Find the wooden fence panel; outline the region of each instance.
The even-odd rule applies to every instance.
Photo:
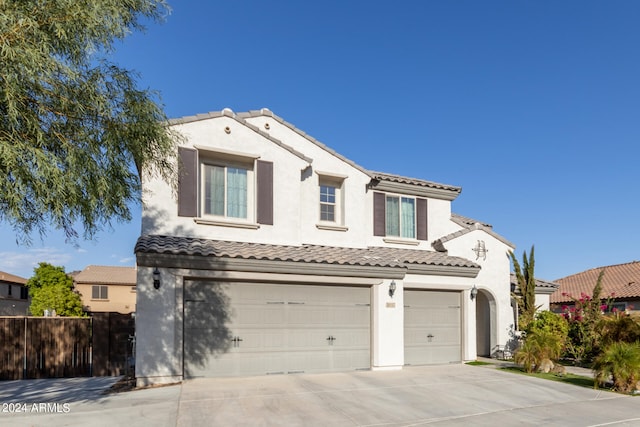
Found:
[[[17,317],[5,317],[0,319],[0,350],[2,358],[0,361],[0,379],[19,379],[23,377],[24,345],[25,318]]]
[[[129,314],[109,313],[93,313],[93,376],[116,376],[128,374],[132,372],[129,365],[129,361],[132,356],[132,342],[131,338],[135,333],[135,324],[133,316]]]
[[[14,317],[2,317],[0,321],[0,351],[3,356],[3,360],[0,364],[0,379],[9,380],[27,378],[52,378],[86,376],[91,376],[91,318],[85,318]]]

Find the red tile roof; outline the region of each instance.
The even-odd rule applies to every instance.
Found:
[[[638,260],[628,263],[595,268],[560,279],[553,281],[560,285],[559,289],[550,296],[550,303],[557,303],[572,302],[571,296],[579,298],[582,293],[591,296],[593,289],[597,282],[598,277],[603,268],[605,271],[602,283],[602,297],[608,297],[613,295],[614,298],[636,298],[640,297],[640,263]]]

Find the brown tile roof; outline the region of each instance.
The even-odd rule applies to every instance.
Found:
[[[19,284],[24,285],[27,283],[27,279],[14,275],[1,271],[0,272],[0,281]]]
[[[570,295],[579,299],[582,293],[591,296],[594,287],[601,270],[605,269],[602,285],[602,297],[608,297],[613,294],[614,298],[635,298],[640,297],[640,261],[633,261],[628,263],[595,268],[559,279],[554,281],[560,285],[559,289],[551,295],[550,302],[555,303],[563,303],[572,301]]]
[[[230,108],[226,108],[221,111],[194,115],[169,120],[170,125],[184,124],[197,121],[221,117],[229,117],[244,125],[310,163],[314,161],[264,131],[249,123],[246,119],[254,117],[268,117],[273,119],[285,126],[314,144],[367,175],[374,180],[394,182],[451,191],[458,194],[462,191],[460,187],[425,180],[406,177],[398,175],[372,171],[366,169],[349,159],[343,156],[305,132],[275,114],[270,110],[266,108],[244,112],[235,113]]]
[[[440,252],[380,247],[356,248],[310,245],[292,246],[212,240],[207,239],[153,235],[139,237],[135,247],[135,253],[150,253],[180,255],[213,256],[223,258],[232,258],[315,263],[362,266],[385,267],[406,267],[412,265],[420,265],[458,267],[477,269],[478,265],[464,258],[452,257]]]
[[[136,275],[136,267],[131,267],[107,266],[90,265],[73,277],[76,283],[114,284],[131,285],[135,285],[137,280]]]
[[[482,222],[471,218],[467,217],[454,213],[452,213],[451,216],[452,221],[453,221],[462,226],[467,228],[475,225],[476,223],[481,225],[484,227],[488,228],[492,228],[492,224]]]
[[[551,282],[535,278],[536,293],[543,293],[548,294],[552,292],[559,287],[559,283]],[[519,294],[519,287],[517,282],[517,278],[515,273],[510,273],[510,281],[512,288],[514,292]]]
[[[373,171],[369,171],[369,174],[373,180],[386,181],[404,184],[409,184],[424,187],[434,188],[452,191],[458,193],[462,191],[461,187],[444,184],[439,183],[420,179],[418,179],[380,172]]]

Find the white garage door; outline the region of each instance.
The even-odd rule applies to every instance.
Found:
[[[370,288],[303,285],[247,283],[227,283],[204,281],[189,281],[185,283],[184,306],[184,377],[210,376],[208,377],[343,371],[370,368]]]
[[[448,363],[461,361],[461,292],[413,290],[405,290],[404,296],[405,330],[404,334],[405,348],[405,364],[414,365]]]

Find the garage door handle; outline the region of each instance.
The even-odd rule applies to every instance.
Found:
[[[329,342],[329,345],[333,345],[333,341],[337,340],[336,339],[336,338],[330,335],[326,340]]]
[[[434,337],[434,335],[430,334],[427,335],[428,342],[431,342]]]
[[[234,343],[234,347],[239,347],[239,343],[243,341],[244,340],[237,336],[230,340]]]

